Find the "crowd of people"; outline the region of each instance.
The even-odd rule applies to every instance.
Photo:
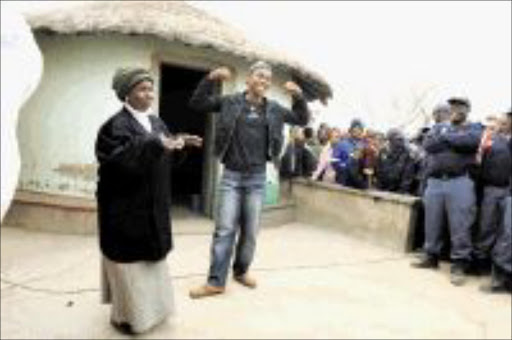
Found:
[[[291,129],[290,138],[280,165],[280,174],[282,178],[306,177],[316,181],[330,182],[357,189],[368,189],[373,188],[381,190],[406,194],[419,194],[421,175],[422,156],[417,145],[407,140],[404,134],[398,129],[391,129],[386,133],[368,129],[360,119],[353,119],[348,130],[344,131],[337,127],[330,127],[326,124],[322,123],[315,134],[313,129],[308,127],[303,129],[295,127]]]
[[[481,288],[488,292],[511,291],[511,173],[512,168],[511,111],[487,117],[484,122],[468,122],[468,116],[471,110],[471,103],[467,98],[453,97],[435,107],[432,113],[433,125],[422,128],[413,138],[406,138],[403,131],[394,127],[385,133],[367,128],[360,119],[353,119],[347,131],[322,123],[316,133],[310,128],[293,127],[290,132],[290,138],[280,165],[280,174],[283,179],[302,177],[315,181],[327,182],[357,189],[373,189],[422,197],[423,207],[425,213],[424,224],[425,239],[422,257],[412,265],[418,268],[437,268],[444,244],[443,235],[447,230],[450,236],[451,282],[455,285],[463,284],[468,274],[482,275],[491,273],[491,283]]]
[[[291,110],[265,96],[272,82],[272,67],[260,60],[252,65],[246,78],[246,90],[222,96],[214,90],[233,76],[228,66],[214,69],[200,81],[190,101],[191,108],[197,114],[214,112],[217,116],[214,150],[224,166],[219,189],[219,199],[210,249],[209,268],[203,284],[189,290],[190,298],[199,299],[225,293],[230,267],[235,282],[252,289],[257,288],[257,280],[249,273],[255,253],[265,190],[267,162],[280,163],[280,174],[286,178],[301,176],[363,190],[372,188],[405,194],[422,195],[425,208],[425,235],[424,254],[413,266],[420,268],[437,268],[442,246],[442,230],[448,224],[451,238],[452,283],[460,285],[469,271],[476,268],[482,273],[492,267],[492,280],[486,291],[510,291],[511,263],[511,206],[510,177],[512,162],[510,138],[511,122],[510,113],[490,119],[485,125],[465,122],[471,106],[465,98],[454,98],[434,109],[435,125],[422,130],[416,138],[408,140],[400,130],[392,129],[385,134],[369,130],[359,118],[352,121],[347,132],[322,124],[316,133],[307,126],[311,114],[301,88],[291,80],[283,85],[292,102]],[[174,155],[190,147],[202,147],[202,138],[187,134],[172,135],[162,120],[151,112],[155,96],[153,75],[147,70],[138,68],[121,68],[114,74],[112,87],[121,104],[119,111],[107,120],[98,131],[95,150],[99,165],[97,191],[99,242],[102,259],[102,302],[112,304],[111,324],[123,334],[141,334],[163,322],[174,309],[171,280],[165,259],[174,247],[169,208],[171,197],[168,174]],[[282,157],[284,122],[291,125],[290,140]],[[478,205],[480,209],[479,223],[475,224]]]

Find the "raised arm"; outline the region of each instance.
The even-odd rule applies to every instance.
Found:
[[[222,102],[222,96],[218,94],[218,90],[222,82],[231,79],[231,71],[226,67],[221,67],[214,70],[201,80],[193,94],[189,103],[189,106],[194,110],[200,112],[219,112]]]
[[[310,117],[310,112],[306,101],[303,95],[301,88],[295,83],[291,81],[287,81],[283,86],[287,93],[291,95],[292,99],[292,108],[291,110],[284,108],[284,122],[295,125],[304,126],[308,124]]]

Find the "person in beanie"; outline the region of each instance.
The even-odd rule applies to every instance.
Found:
[[[332,157],[336,161],[332,163],[336,172],[336,182],[344,186],[360,189],[366,189],[368,184],[363,173],[363,152],[366,148],[366,144],[364,138],[364,125],[360,119],[353,119],[350,125],[349,131],[350,137],[342,140],[333,147],[333,153]]]
[[[249,288],[256,288],[257,281],[248,273],[254,256],[265,190],[267,161],[273,160],[276,164],[283,145],[283,123],[287,123],[304,126],[308,123],[310,115],[306,101],[299,86],[290,80],[284,84],[284,89],[292,96],[292,110],[287,109],[265,95],[272,82],[272,70],[270,65],[262,61],[252,64],[246,77],[246,91],[224,96],[215,94],[215,90],[221,83],[231,78],[231,71],[226,67],[217,68],[208,74],[199,84],[189,103],[195,111],[206,113],[217,112],[215,152],[224,165],[220,188],[219,204],[211,247],[210,267],[206,283],[190,291],[190,298],[200,298],[224,293],[235,240],[239,235],[233,266],[233,273],[235,281]]]
[[[499,223],[491,253],[492,266],[491,277],[491,281],[487,284],[481,287],[481,291],[492,293],[512,291],[512,185],[509,181],[508,195],[500,201],[500,212],[499,219],[501,223]],[[506,115],[502,116],[499,121],[499,132],[507,139],[509,155],[512,159],[512,140],[511,136],[512,126],[512,113],[510,109]],[[510,166],[508,169],[508,175],[510,178]]]
[[[169,213],[170,203],[169,171],[172,154],[188,144],[198,146],[202,143],[200,137],[178,138],[171,137],[164,122],[150,112],[154,97],[153,77],[146,70],[138,68],[122,68],[115,73],[112,87],[123,106],[120,111],[105,122],[99,130],[94,148],[99,163],[97,191],[99,240],[102,257],[102,302],[112,304],[111,323],[116,329],[125,334],[143,333],[165,320],[173,309],[173,296],[166,258],[173,245]]]
[[[384,191],[395,192],[405,194],[412,194],[412,189],[415,173],[415,162],[407,145],[405,137],[401,131],[397,129],[390,129],[387,134],[387,142],[384,148],[380,150],[377,160],[376,169],[376,173],[377,189]]]

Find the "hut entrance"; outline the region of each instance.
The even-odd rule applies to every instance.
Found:
[[[211,216],[212,197],[213,195],[211,191],[213,178],[212,170],[213,158],[209,150],[212,126],[209,115],[194,112],[187,106],[192,94],[200,80],[204,77],[206,73],[198,70],[184,68],[166,64],[161,64],[160,71],[160,89],[159,116],[166,124],[171,133],[177,133],[184,132],[200,136],[204,141],[204,148],[188,148],[186,152],[179,153],[174,157],[171,178],[173,205],[178,206],[180,211],[182,207],[188,212],[202,213]]]

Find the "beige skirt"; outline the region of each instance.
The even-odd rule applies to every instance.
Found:
[[[103,256],[101,265],[102,269],[101,281],[102,291],[102,303],[112,303],[111,321],[118,323],[127,323],[131,325],[131,329],[136,333],[143,333],[165,320],[168,316],[174,312],[174,299],[171,279],[165,259],[157,262],[116,263]]]

